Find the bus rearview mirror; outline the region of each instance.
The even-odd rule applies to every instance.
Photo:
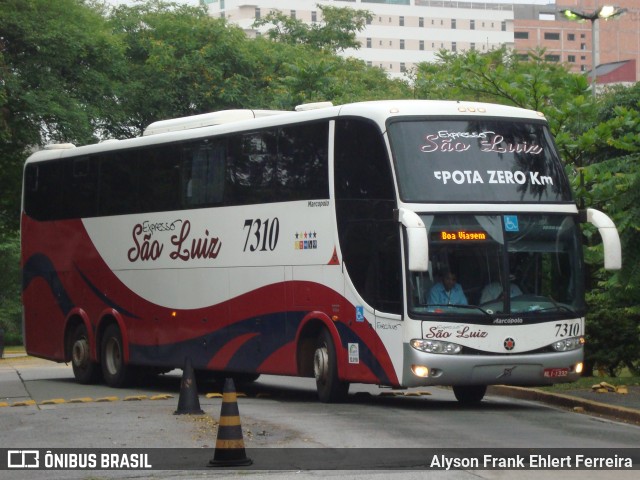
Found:
[[[601,236],[604,250],[604,268],[610,270],[617,270],[621,269],[621,244],[618,232],[614,223],[606,214],[596,209],[588,208],[586,211],[586,220],[597,228]]]
[[[396,210],[397,219],[406,229],[408,252],[408,270],[415,272],[424,272],[428,271],[429,262],[428,241],[427,233],[424,222],[415,212],[402,208]]]

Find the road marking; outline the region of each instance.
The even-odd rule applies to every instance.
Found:
[[[57,398],[55,399],[53,399],[45,400],[39,403],[39,405],[51,405],[67,403],[65,399]]]

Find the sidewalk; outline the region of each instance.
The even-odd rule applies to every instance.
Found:
[[[500,395],[515,398],[541,402],[569,409],[577,413],[582,413],[599,416],[619,421],[640,425],[640,386],[629,386],[627,395],[612,392],[604,393],[598,393],[590,389],[583,389],[569,390],[564,393],[553,393],[539,389],[533,388],[498,386],[491,386],[488,390],[488,394]]]

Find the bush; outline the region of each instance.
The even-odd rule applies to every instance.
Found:
[[[21,324],[22,314],[21,298],[20,249],[19,232],[0,233],[0,327],[4,332],[4,345],[21,345],[23,341]]]

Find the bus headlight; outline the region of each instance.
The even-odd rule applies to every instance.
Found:
[[[580,347],[584,344],[584,337],[574,337],[560,340],[555,342],[551,345],[554,350],[560,352],[574,350]]]
[[[459,354],[462,349],[461,345],[435,340],[413,339],[410,343],[413,348],[420,351],[437,354]]]

